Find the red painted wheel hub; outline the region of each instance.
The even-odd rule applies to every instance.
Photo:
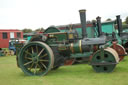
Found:
[[[113,42],[113,45],[110,47],[116,50],[115,51],[118,53],[119,57],[119,61],[122,61],[124,58],[126,54],[126,52],[123,46],[122,46],[118,44],[116,43],[118,42]]]

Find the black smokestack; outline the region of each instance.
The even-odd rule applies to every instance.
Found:
[[[120,15],[118,15],[116,16],[117,20],[116,18],[117,23],[118,33],[119,37],[122,32],[122,20],[120,19]]]
[[[81,23],[82,29],[82,38],[83,38],[87,37],[86,28],[86,10],[79,10]]]
[[[101,22],[101,17],[98,16],[96,19],[97,20],[97,24],[98,34],[98,38],[101,34],[102,35]]]

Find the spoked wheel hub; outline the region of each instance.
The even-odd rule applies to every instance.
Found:
[[[36,76],[45,75],[47,72],[48,74],[49,69],[50,71],[53,66],[54,60],[54,56],[52,51],[50,47],[44,43],[42,42],[32,42],[30,43],[29,43],[22,48],[18,57],[18,62],[20,67],[25,74],[30,75],[38,75]]]
[[[39,59],[35,57],[36,58],[32,58],[32,62],[34,63],[38,63],[39,61]]]

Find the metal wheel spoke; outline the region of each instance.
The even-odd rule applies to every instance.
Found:
[[[39,69],[40,67],[39,71],[43,71],[42,67],[38,64]]]
[[[38,60],[40,61],[49,62],[49,60]]]
[[[39,65],[37,66],[41,68],[42,67],[38,64],[36,65]]]
[[[43,56],[40,56],[40,58],[42,58],[48,55],[46,52]]]
[[[25,62],[24,66],[29,64],[33,62],[31,61],[26,63]]]
[[[30,68],[30,70],[31,70],[34,64],[33,62]]]
[[[32,51],[33,54],[34,52],[33,47],[31,47]]]
[[[44,63],[40,62],[42,66],[46,69],[47,69],[46,65]]]
[[[44,51],[44,48],[39,52],[38,56],[39,58],[40,54]]]
[[[34,70],[34,75],[37,71],[36,70],[38,65],[37,63]]]
[[[38,54],[38,46],[36,44],[36,50]]]
[[[25,53],[31,55],[32,57],[32,54],[27,51],[25,51]]]
[[[25,59],[32,60],[32,58],[26,57],[25,58]]]

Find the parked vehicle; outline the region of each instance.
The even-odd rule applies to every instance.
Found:
[[[85,10],[80,10],[80,16],[82,28],[82,38],[80,38],[77,36],[77,32],[73,31],[63,32],[54,31],[53,33],[51,32],[45,32],[42,34],[37,35],[31,38],[31,39],[27,44],[23,45],[20,44],[19,46],[17,43],[16,47],[20,49],[18,50],[17,51],[17,62],[22,71],[27,75],[31,75],[42,76],[46,75],[51,69],[58,68],[63,65],[68,60],[78,58],[85,58],[89,56],[90,56],[89,65],[91,65],[93,69],[97,72],[112,72],[116,66],[119,62],[119,56],[115,49],[110,47],[107,45],[108,41],[108,39],[106,35],[102,34],[95,38],[89,38],[87,37],[86,24],[86,19]],[[84,56],[79,56],[79,54],[84,54]],[[73,56],[76,55],[78,56]],[[94,49],[95,47],[95,51]]]

